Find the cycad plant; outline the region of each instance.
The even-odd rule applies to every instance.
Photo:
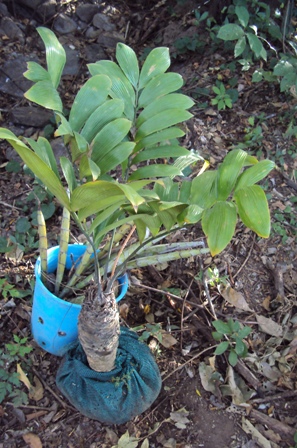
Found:
[[[270,217],[265,192],[256,183],[266,176],[273,167],[273,162],[266,160],[260,161],[239,149],[229,152],[217,171],[201,171],[197,177],[190,179],[183,176],[184,168],[201,159],[196,153],[180,146],[177,139],[185,135],[181,123],[193,117],[188,111],[193,105],[193,100],[179,92],[183,84],[180,74],[166,72],[170,65],[169,50],[163,47],[151,50],[140,70],[136,55],[132,49],[123,43],[117,45],[115,62],[103,60],[88,65],[91,76],[78,91],[69,114],[65,115],[58,89],[66,58],[65,51],[54,34],[45,27],[37,29],[46,47],[47,69],[34,62],[29,62],[25,77],[34,83],[25,95],[28,100],[53,111],[58,126],[54,137],[63,137],[68,156],[61,157],[57,163],[49,141],[42,136],[36,141],[30,138],[18,138],[8,130],[0,128],[0,136],[11,144],[26,164],[63,206],[59,267],[56,277],[55,293],[62,298],[69,296],[75,287],[88,285],[79,321],[79,337],[93,370],[108,371],[114,367],[119,330],[119,321],[113,286],[117,277],[131,268],[192,256],[209,250],[213,256],[223,250],[230,241],[234,233],[238,215],[245,225],[263,237],[268,237],[270,229]],[[63,285],[63,274],[68,243],[70,218],[85,236],[87,241],[86,251],[67,285]],[[210,249],[201,249],[199,241],[166,243],[166,235],[180,228],[195,224],[200,221]],[[40,238],[43,276],[46,282],[46,236],[44,224],[40,215]],[[94,353],[94,340],[99,342]],[[89,276],[83,273],[92,267]]]

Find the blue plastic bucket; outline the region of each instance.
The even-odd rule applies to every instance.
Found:
[[[36,280],[33,299],[31,323],[33,336],[38,345],[48,352],[61,357],[67,350],[70,344],[77,340],[78,336],[78,317],[82,306],[79,304],[75,304],[62,300],[49,291],[41,281],[41,265],[40,258],[38,258],[35,267],[35,276]],[[84,254],[86,247],[83,245],[69,244],[68,249],[66,263],[66,268],[70,269],[77,260]],[[48,250],[48,274],[55,272],[58,262],[59,245]],[[116,300],[118,303],[125,295],[128,288],[128,277],[126,273],[124,276],[118,278],[120,286],[120,293]]]

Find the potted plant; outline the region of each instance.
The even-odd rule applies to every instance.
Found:
[[[120,332],[119,317],[116,300],[115,283],[129,269],[209,252],[214,255],[222,251],[231,240],[239,216],[245,225],[263,237],[269,237],[270,217],[265,193],[257,183],[269,173],[275,164],[268,160],[259,161],[240,149],[231,150],[217,170],[205,171],[205,164],[198,175],[189,179],[183,176],[184,168],[202,159],[196,153],[180,146],[177,139],[185,135],[180,125],[192,116],[188,111],[194,103],[190,98],[177,92],[183,85],[182,77],[176,73],[167,72],[170,62],[168,49],[163,47],[152,49],[140,69],[135,52],[125,44],[119,43],[116,50],[116,62],[102,60],[88,66],[91,76],[78,91],[68,116],[64,111],[58,88],[66,59],[65,52],[55,35],[45,27],[38,30],[46,48],[47,69],[34,62],[28,62],[28,71],[23,75],[34,83],[25,95],[28,100],[53,111],[57,124],[56,137],[63,137],[69,156],[61,157],[57,163],[49,141],[42,137],[37,140],[17,137],[7,129],[0,128],[0,138],[5,139],[12,145],[25,163],[50,191],[63,207],[60,243],[54,268],[47,269],[50,264],[43,218],[39,211],[40,260],[36,274],[41,276],[41,283],[47,287],[48,275],[58,265],[53,292],[64,302],[67,294],[84,287],[82,306],[78,319],[79,344],[68,350],[58,374],[57,382],[62,391],[77,408],[86,415],[104,421],[121,423],[143,411],[156,397],[160,389],[160,378],[155,364],[146,346],[139,343],[136,336],[126,329]],[[210,249],[202,248],[200,241],[166,243],[166,235],[200,221]],[[75,254],[68,244],[70,218],[86,239],[86,245]],[[97,384],[103,381],[106,396],[101,390],[98,402],[86,406],[86,389],[94,376]],[[128,396],[128,406],[115,421],[115,413],[123,396]],[[131,382],[141,395],[131,398],[128,392]],[[63,273],[67,267],[73,274],[65,284]],[[123,351],[129,346],[129,364],[124,360]],[[88,394],[96,389],[92,382]],[[71,317],[75,329],[78,322]],[[105,404],[112,401],[112,410]],[[142,403],[137,409],[132,403]]]

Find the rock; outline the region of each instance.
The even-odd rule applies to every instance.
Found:
[[[115,25],[110,21],[109,17],[103,14],[99,13],[98,13],[94,16],[93,21],[93,25],[100,30],[107,31],[112,31],[115,29]]]
[[[64,138],[57,138],[50,142],[57,162],[59,161],[60,157],[65,156],[67,157],[68,155],[67,150],[64,144],[63,139]]]
[[[58,15],[58,16],[54,22],[54,30],[61,34],[68,34],[74,32],[77,28],[76,22],[66,15],[62,13]]]
[[[93,43],[88,45],[87,45],[85,49],[85,58],[88,63],[90,63],[95,62],[99,60],[105,59],[108,57],[107,56],[102,47],[100,44]]]
[[[31,57],[26,57],[20,54],[17,54],[15,59],[12,59],[6,62],[0,69],[0,91],[7,94],[17,98],[23,98],[24,92],[28,90],[32,86],[32,82],[24,78],[23,74],[27,69],[27,62],[35,59]]]
[[[76,50],[71,48],[67,45],[64,46],[64,47],[66,54],[66,64],[63,71],[63,75],[69,75],[73,76],[78,74],[79,72],[80,67],[79,58],[80,60],[79,52]]]
[[[46,2],[45,0],[15,0],[16,2],[17,3],[22,5],[25,6],[29,7],[31,9],[36,10],[39,5]]]
[[[44,21],[53,18],[56,12],[56,8],[57,4],[56,0],[46,0],[48,1],[44,1],[38,6],[37,11],[38,16]]]
[[[3,17],[0,24],[0,28],[4,31],[5,35],[10,39],[19,41],[22,45],[25,43],[25,37],[22,31],[21,30],[13,20],[9,17]]]
[[[25,107],[20,106],[13,109],[10,114],[10,119],[14,124],[18,124],[27,126],[31,126],[41,128],[45,126],[49,122],[53,115],[53,112],[46,110],[42,108],[29,106]]]
[[[85,37],[88,39],[94,39],[98,37],[101,33],[102,31],[97,28],[91,26],[86,30]]]
[[[100,12],[98,11],[100,10],[98,5],[90,4],[81,4],[83,5],[79,5],[76,10],[76,14],[79,18],[81,20],[86,23],[91,23],[92,20],[96,13]]]
[[[5,4],[4,3],[0,3],[0,15],[3,16],[9,16],[9,13],[7,8]]]
[[[112,33],[108,32],[103,32],[105,33],[101,33],[97,40],[97,43],[102,45],[103,47],[112,48],[112,49],[115,48],[118,42],[124,42],[124,37],[122,34],[115,32]]]

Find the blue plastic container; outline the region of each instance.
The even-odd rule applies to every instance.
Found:
[[[41,263],[38,257],[35,267],[35,275],[36,281],[33,300],[31,324],[33,336],[38,345],[51,354],[59,356],[63,356],[69,347],[78,337],[78,317],[82,306],[65,301],[59,298],[49,291],[41,281]],[[69,244],[68,249],[66,263],[66,268],[70,269],[75,262],[84,254],[86,247],[83,245]],[[48,274],[55,272],[58,262],[59,245],[48,250]],[[124,276],[118,278],[120,286],[120,293],[116,300],[118,303],[125,295],[128,288],[128,277],[126,273]]]

